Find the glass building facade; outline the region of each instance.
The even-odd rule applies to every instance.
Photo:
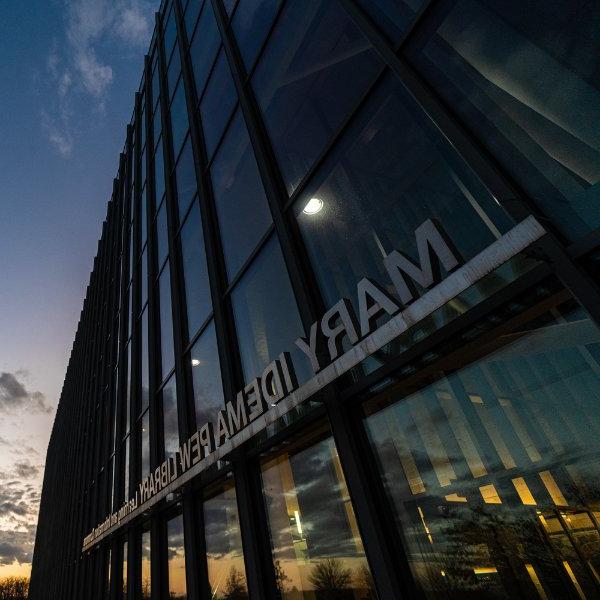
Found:
[[[164,0],[160,7],[79,322],[48,451],[31,580],[31,600],[101,600],[366,600],[471,598],[600,599],[600,7],[599,3],[569,0]],[[174,474],[160,494],[143,501],[139,485],[149,475],[181,460],[183,445],[207,423],[218,423],[238,394],[262,374],[263,390],[270,391],[264,371],[287,355],[294,365],[297,386],[263,414],[188,473]],[[419,245],[419,230],[431,222],[459,264],[444,262],[431,239]],[[315,324],[342,332],[307,356]],[[410,284],[399,288],[387,265],[393,259],[407,266]],[[357,286],[372,290],[370,307],[357,295]],[[106,530],[98,528],[110,515],[118,515]],[[383,336],[401,318],[405,326]]]

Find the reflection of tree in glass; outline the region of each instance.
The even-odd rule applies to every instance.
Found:
[[[355,578],[358,588],[366,591],[366,596],[363,596],[364,600],[377,600],[377,598],[373,576],[366,564],[362,564],[356,571]]]
[[[245,600],[248,596],[246,588],[246,581],[242,572],[238,570],[235,566],[231,566],[228,577],[225,584],[224,594],[218,598],[221,600]]]
[[[281,565],[279,560],[274,560],[274,566],[275,576],[277,587],[280,593],[286,593],[286,587],[285,582],[290,580],[289,579]]]
[[[142,582],[142,600],[150,600],[151,594],[151,586],[149,577],[144,577],[143,581]]]
[[[308,579],[315,588],[316,595],[319,600],[344,600],[352,597],[349,592],[352,580],[352,570],[343,568],[343,563],[339,560],[335,558],[329,558],[322,562],[317,563],[309,575]]]

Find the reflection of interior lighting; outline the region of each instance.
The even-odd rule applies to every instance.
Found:
[[[567,506],[568,503],[553,476],[550,471],[546,470],[539,473],[539,476],[551,497],[554,503],[559,506]]]
[[[467,503],[468,501],[466,497],[460,496],[456,493],[455,493],[450,494],[445,496],[445,500],[448,502],[452,502]]]
[[[497,573],[497,568],[495,567],[475,567],[474,569],[473,567],[474,574],[477,575],[492,574]]]
[[[523,477],[513,478],[512,481],[514,486],[521,500],[524,505],[535,505],[537,504],[531,492],[531,491]]]
[[[525,564],[526,569],[528,574],[538,593],[538,594],[542,600],[548,600],[548,596],[543,588],[540,580],[532,564]]]
[[[299,513],[299,511],[295,510],[294,515],[296,523],[297,530],[300,537],[302,537],[302,528]]]
[[[191,362],[192,366],[199,366],[201,364],[201,360],[194,358],[192,358]]]
[[[586,600],[586,597],[581,586],[578,581],[573,570],[568,561],[563,561],[563,565],[571,581],[576,589],[579,596],[582,600]]]
[[[323,207],[323,201],[319,198],[311,198],[304,207],[303,212],[309,215],[313,215],[321,211]]]
[[[485,502],[489,504],[502,504],[501,500],[494,485],[489,483],[488,485],[480,486],[479,490]]]
[[[441,570],[440,573],[442,577],[445,577],[446,575],[444,570]]]
[[[430,543],[433,545],[433,540],[429,529],[425,521],[424,514],[420,506],[417,506],[418,511],[424,528],[426,534]]]

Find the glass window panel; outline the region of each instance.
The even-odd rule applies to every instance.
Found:
[[[426,598],[539,598],[596,597],[594,578],[600,567],[600,529],[592,517],[599,498],[600,415],[596,400],[600,382],[600,331],[585,312],[571,300],[556,305],[566,297],[561,293],[542,305],[531,309],[529,322],[518,316],[509,331],[506,320],[501,335],[487,334],[488,344],[477,339],[437,372],[431,367],[421,390],[409,395],[399,388],[390,388],[367,404],[365,424],[392,509],[390,516],[402,534],[412,574]],[[465,365],[465,357],[476,354],[481,358]]]
[[[141,304],[143,308],[148,300],[148,272],[147,247],[146,245],[140,259],[141,275]]]
[[[253,86],[289,192],[293,191],[380,70],[380,61],[374,51],[341,7],[336,2],[321,1],[309,3],[295,2],[286,6],[253,77]]]
[[[115,495],[116,491],[115,490],[116,480],[117,474],[116,476],[115,461],[115,456],[113,455],[110,460],[110,466],[111,476],[109,504],[112,513],[114,512],[116,503],[115,499]]]
[[[238,111],[229,128],[223,143],[220,148],[211,167],[213,187],[228,275],[230,279],[237,273],[271,223],[271,216],[253,152],[242,114]]]
[[[141,478],[143,478],[150,473],[150,436],[149,415],[149,411],[147,410],[142,417],[141,424],[141,474],[140,472]]]
[[[244,561],[235,489],[232,481],[217,495],[203,502],[204,522],[204,529],[208,570],[208,575],[212,598],[222,598],[242,600],[248,597],[246,582]]]
[[[190,351],[190,360],[192,368],[194,397],[197,427],[200,427],[207,422],[215,422],[218,411],[224,408],[224,400],[218,351],[214,324],[212,320]]]
[[[163,148],[162,137],[157,146],[155,154],[155,206],[159,204],[165,191],[165,178],[164,167]]]
[[[141,317],[141,387],[141,399],[142,411],[148,406],[149,402],[149,356],[148,333],[148,310],[147,307]]]
[[[133,295],[131,281],[127,290],[128,300],[128,309],[127,317],[128,329],[128,333],[127,337],[130,338],[132,331],[132,307]]]
[[[171,114],[172,136],[174,156],[178,156],[182,144],[188,129],[188,117],[183,80],[181,77],[177,86],[171,107]]]
[[[107,547],[106,554],[105,570],[106,576],[104,582],[104,597],[108,598],[109,597],[111,581],[111,549]]]
[[[198,97],[202,96],[201,95],[220,44],[220,36],[210,1],[205,3],[195,33],[190,45],[190,53]]]
[[[500,3],[488,1],[462,0],[452,6],[432,38],[413,50],[413,58],[419,69],[486,146],[567,237],[576,238],[600,226],[600,121],[599,117],[600,87],[598,73],[600,3],[580,0],[561,0],[553,3],[517,2],[513,0]]]
[[[232,302],[245,381],[249,383],[255,376],[260,376],[265,367],[283,351],[291,351],[299,382],[309,377],[309,367],[307,359],[294,345],[293,341],[304,333],[279,244],[274,235],[265,246],[248,271],[241,279],[232,292]]]
[[[176,165],[176,179],[180,222],[183,220],[191,201],[195,194],[197,189],[197,184],[195,170],[194,159],[190,136],[188,136],[186,142]]]
[[[124,488],[123,498],[124,502],[128,501],[129,497],[129,481],[130,477],[129,460],[129,435],[124,441],[121,449],[123,462],[122,467],[124,475]]]
[[[131,270],[134,263],[133,258],[134,260],[134,232],[133,225],[130,225],[127,233],[129,244],[129,264],[128,266]],[[125,256],[123,253],[123,259]]]
[[[344,136],[311,185],[298,199],[295,211],[318,280],[327,305],[332,305],[341,297],[355,298],[355,284],[367,275],[392,292],[382,259],[395,249],[419,262],[414,230],[431,217],[438,220],[466,261],[494,241],[511,226],[511,221],[490,194],[436,131],[431,128],[404,94],[395,78],[389,77],[365,107],[355,124]]]
[[[151,600],[151,534],[149,530],[142,533],[141,540],[141,594],[142,600]]]
[[[174,52],[171,59],[171,62],[168,69],[168,81],[169,95],[171,99],[173,96],[179,76],[181,72],[181,62],[180,57],[179,44],[176,44]]]
[[[175,16],[174,10],[172,8],[167,19],[167,22],[164,28],[164,49],[165,55],[168,61],[169,56],[170,58],[171,51],[175,43],[177,34]]]
[[[165,458],[171,457],[175,456],[178,450],[180,441],[179,439],[178,416],[176,382],[175,374],[174,373],[164,386],[162,390],[163,422],[164,446]]]
[[[235,87],[224,50],[221,50],[214,69],[212,73],[200,106],[205,143],[208,157],[211,157],[237,101]]]
[[[146,124],[145,117],[146,119],[145,106],[145,96],[142,96],[141,101],[141,105],[142,107],[140,117],[140,130],[141,142],[140,146],[143,150],[145,148],[146,140]]]
[[[245,64],[246,70],[250,71],[257,57],[258,53],[271,26],[282,0],[239,0],[232,22],[239,48]]]
[[[118,404],[118,387],[119,371],[119,367],[114,369],[113,378],[113,390],[112,409],[112,428],[111,437],[112,443],[111,448],[111,452],[115,452],[116,448],[117,430],[118,412],[117,408]]]
[[[141,243],[139,252],[143,248],[147,240],[147,218],[148,196],[148,190],[145,186],[141,193],[140,203],[141,207],[140,226]],[[135,242],[134,238],[133,237],[131,241],[133,245]],[[132,265],[133,261],[129,264]]]
[[[278,588],[283,600],[294,600],[298,598],[342,598],[350,600],[360,600],[367,597],[376,598],[359,531],[334,441],[330,437],[308,447],[292,449],[262,463],[261,468],[262,484]]]
[[[228,15],[231,15],[233,9],[236,3],[236,0],[223,0],[223,3],[226,9]]]
[[[128,594],[127,595],[128,572],[128,545],[127,541],[123,542],[122,567],[122,588],[123,592],[122,597],[123,600],[127,600]]]
[[[183,518],[180,515],[167,522],[167,549],[168,571],[168,582],[169,598],[172,600],[187,600],[185,558]]]
[[[372,18],[376,22],[392,41],[398,41],[401,36],[407,31],[415,19],[415,15],[420,9],[424,2],[423,0],[357,0],[360,5]]]
[[[157,240],[157,253],[159,269],[162,267],[169,253],[168,242],[167,217],[166,212],[166,202],[163,202],[158,212],[156,220]]]
[[[129,341],[127,345],[126,355],[127,369],[127,374],[126,379],[123,384],[125,388],[123,396],[125,400],[123,408],[124,432],[129,433],[130,419],[131,395],[131,370],[132,365],[131,356],[131,341]]]
[[[162,129],[162,118],[161,113],[160,106],[157,106],[154,113],[153,120],[153,139],[155,146],[158,144],[161,135]]]
[[[155,51],[155,57],[153,62],[152,85],[152,107],[156,106],[160,97],[159,72],[157,63],[158,61],[157,53]]]
[[[182,257],[185,287],[189,337],[191,338],[197,331],[200,326],[208,317],[212,309],[203,236],[199,202],[195,201],[182,228],[181,237]]]
[[[170,269],[168,261],[159,279],[159,290],[160,312],[161,355],[162,371],[163,378],[168,374],[173,367],[174,363],[173,329],[171,303]]]
[[[142,186],[143,188],[146,182],[146,171],[147,167],[146,152],[145,148],[143,154],[142,152],[141,163],[141,176]]]
[[[194,32],[194,28],[196,24],[198,17],[200,9],[203,3],[203,0],[189,0],[185,9],[184,18],[188,41],[190,41]]]

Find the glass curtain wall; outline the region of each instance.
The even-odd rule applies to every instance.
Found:
[[[206,551],[206,557],[211,595],[212,600],[242,600],[248,598],[244,560],[238,514],[235,486],[233,482],[228,482],[217,494],[204,501],[202,505]]]
[[[332,438],[315,439],[313,434],[310,439],[303,440],[284,451],[264,460],[261,465],[262,490],[268,521],[276,580],[281,597],[285,600],[340,598],[355,600],[375,596],[362,542],[337,451]]]
[[[167,521],[167,543],[166,547],[167,555],[167,580],[166,585],[169,600],[187,600],[186,567],[185,558],[184,539],[183,518],[181,514]]]
[[[428,598],[596,598],[600,588],[600,420],[597,403],[600,386],[600,330],[581,307],[564,295],[551,309],[535,310],[527,318],[517,317],[510,332],[491,336],[475,350],[482,357],[472,362],[464,361],[473,348],[457,353],[418,391],[403,397],[402,386],[385,392],[367,403],[365,424],[396,524],[403,538],[411,571],[418,585]]]

